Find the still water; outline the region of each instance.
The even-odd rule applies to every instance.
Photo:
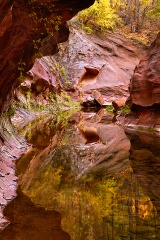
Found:
[[[46,116],[36,121],[31,122],[20,130],[20,134],[25,136],[30,145],[29,149],[22,156],[17,162],[17,168],[18,184],[17,197],[8,205],[4,211],[5,216],[12,222],[0,233],[0,239],[5,240],[108,240],[160,240],[160,137],[151,132],[141,131],[136,131],[132,129],[124,129],[112,122],[113,116],[102,109],[98,112],[77,112],[67,119],[67,115],[55,120],[50,116]]]

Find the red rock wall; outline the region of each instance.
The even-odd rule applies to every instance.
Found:
[[[16,80],[19,76],[20,72],[19,68],[23,68],[24,72],[29,70],[33,64],[36,52],[40,49],[40,51],[43,55],[54,54],[57,50],[57,42],[65,41],[68,37],[68,31],[65,26],[65,22],[70,19],[79,11],[90,6],[95,0],[84,0],[86,1],[75,0],[67,1],[63,0],[59,1],[53,0],[48,1],[38,0],[4,0],[0,2],[0,111],[5,111],[9,104],[12,94],[18,83]],[[61,23],[59,27],[59,31],[55,31],[54,27],[55,25],[52,26],[52,21],[55,21],[57,16],[61,16]],[[54,35],[50,34],[47,32],[52,32]],[[36,47],[35,45],[33,41],[36,41]]]
[[[150,48],[146,57],[140,61],[139,65],[136,68],[133,77],[132,77],[129,89],[130,91],[130,101],[132,106],[137,105],[145,107],[153,106],[155,104],[160,104],[160,33],[159,33],[156,39],[152,44]]]

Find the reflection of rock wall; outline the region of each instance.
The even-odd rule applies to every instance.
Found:
[[[160,134],[160,110],[156,109],[155,110],[147,109],[143,109],[140,109],[135,112],[131,112],[126,115],[120,115],[116,117],[117,121],[117,123],[122,125],[126,127],[128,129],[130,129],[134,131],[138,130],[144,132],[142,131],[147,132],[147,131],[154,134],[154,133],[158,135]]]
[[[56,135],[51,136],[49,147],[46,144],[41,152],[35,147],[38,141],[38,147],[43,147],[35,136],[40,134],[37,127],[31,142],[35,144],[33,156],[29,151],[25,154],[18,163],[18,169],[20,163],[23,168],[19,177],[19,183],[22,190],[25,194],[31,198],[34,203],[50,209],[56,209],[62,213],[64,229],[78,240],[80,235],[86,240],[88,235],[96,239],[104,239],[108,236],[115,239],[123,238],[142,239],[152,240],[154,235],[159,239],[159,221],[159,198],[159,184],[159,146],[158,137],[142,134],[136,135],[133,139],[133,132],[130,137],[132,145],[131,160],[129,160],[130,141],[125,134],[123,128],[111,123],[111,116],[101,110],[98,114],[92,113],[81,113],[75,114],[68,120],[69,124],[61,128],[58,127],[57,132],[50,131]],[[28,164],[24,167],[23,163],[28,161]],[[155,149],[151,152],[150,146]],[[44,127],[44,132],[48,129]],[[130,167],[132,162],[133,169]],[[89,230],[92,230],[91,236]],[[43,137],[43,130],[41,134]],[[76,179],[81,181],[74,181]]]
[[[19,191],[17,197],[9,204],[5,210],[5,214],[12,223],[4,229],[0,234],[0,240],[16,240],[21,239],[44,240],[69,240],[71,239],[68,233],[64,232],[61,228],[61,214],[56,211],[52,210],[48,210],[48,211],[41,207],[36,207],[31,201],[29,197],[25,196]]]
[[[72,173],[72,178],[80,178],[84,175],[90,172],[93,172],[105,174],[109,174],[118,173],[130,167],[130,164],[128,158],[129,157],[130,143],[124,132],[122,128],[116,125],[112,124],[105,125],[103,121],[101,122],[103,115],[99,116],[100,117],[98,121],[95,115],[90,117],[90,113],[87,115],[86,113],[79,116],[80,120],[77,124],[69,124],[60,131],[58,131],[52,139],[48,147],[36,155],[31,159],[28,167],[19,177],[19,182],[22,187],[25,191],[29,191],[30,187],[32,188],[32,184],[37,181],[36,179],[43,177],[45,170],[50,166],[58,167],[62,166],[67,173],[68,171],[67,175]],[[25,159],[25,156],[23,156],[21,161]],[[84,116],[86,119],[81,120]],[[96,123],[92,122],[96,120]]]
[[[136,130],[133,135],[133,132],[129,133],[131,140],[132,145],[131,146],[131,155],[130,157],[134,172],[139,182],[145,191],[151,198],[151,200],[155,201],[155,200],[159,201],[156,204],[160,205],[159,180],[160,170],[160,151],[159,153],[160,145],[160,136],[150,132],[143,132]]]

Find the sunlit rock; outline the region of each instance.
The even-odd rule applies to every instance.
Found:
[[[69,91],[68,84],[69,80],[71,87],[75,89],[77,94],[77,98],[84,99],[91,95],[94,90],[98,91],[103,97],[105,102],[110,103],[117,98],[128,97],[128,87],[130,79],[133,73],[135,67],[139,62],[140,57],[139,54],[142,55],[143,54],[143,50],[133,44],[133,42],[119,34],[110,32],[104,33],[99,33],[88,35],[81,29],[77,29],[74,26],[74,19],[70,24],[70,34],[68,42],[61,44],[59,53],[54,56],[59,62],[59,64],[65,68],[67,73],[68,79],[66,82],[64,77],[64,85]]]

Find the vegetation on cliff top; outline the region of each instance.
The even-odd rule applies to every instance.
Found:
[[[98,30],[103,31],[110,29],[118,28],[126,35],[132,38],[132,37],[137,35],[137,40],[139,37],[140,42],[145,44],[151,40],[155,35],[159,29],[160,21],[160,0],[123,0],[125,1],[117,0],[96,0],[94,4],[89,8],[80,12],[78,15],[78,19],[82,26],[90,35],[94,29]]]

